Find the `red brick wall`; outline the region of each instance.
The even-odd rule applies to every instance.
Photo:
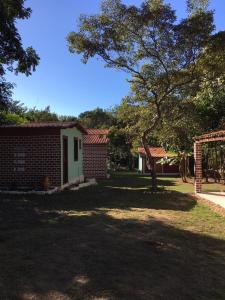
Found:
[[[202,157],[201,148],[201,144],[197,142],[195,142],[194,147],[195,166],[195,191],[196,193],[200,193],[202,189]]]
[[[84,167],[84,176],[90,178],[106,178],[107,174],[107,145],[97,145],[85,144],[83,145]]]
[[[49,176],[50,180],[51,186],[61,186],[61,164],[60,135],[35,135],[33,136],[0,136],[0,187],[11,187],[15,185],[19,187],[39,187],[44,176]],[[19,145],[24,146],[25,157],[17,158],[15,157],[16,149]],[[24,171],[14,169],[18,167],[24,167]],[[18,160],[24,160],[24,164],[18,164]]]

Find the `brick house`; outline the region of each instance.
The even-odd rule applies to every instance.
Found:
[[[58,187],[62,188],[69,184],[83,180],[83,159],[82,136],[88,132],[77,122],[36,122],[19,125],[0,126],[0,189],[40,189],[42,184],[43,178],[47,176],[51,187]]]
[[[102,179],[107,177],[107,158],[108,156],[107,147],[109,140],[107,136],[109,131],[106,129],[87,129],[87,134],[83,136],[83,144],[84,166],[84,176],[88,178],[93,178]]]
[[[156,173],[159,175],[178,175],[179,173],[179,166],[178,164],[170,165],[168,163],[162,164],[158,162],[163,158],[170,157],[171,155],[165,151],[165,149],[161,147],[149,147],[150,152],[155,161],[156,165]],[[146,153],[144,149],[145,148],[140,147],[139,149],[138,147],[138,160],[139,158],[138,165],[138,169],[141,174],[147,174],[151,172],[147,166]]]

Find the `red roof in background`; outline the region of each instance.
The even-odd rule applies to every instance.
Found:
[[[82,132],[85,134],[87,133],[86,129],[78,122],[76,121],[66,122],[54,121],[51,121],[47,122],[30,122],[21,124],[11,125],[4,125],[0,126],[0,129],[13,128],[57,128],[64,129],[76,127],[77,128]]]
[[[109,130],[107,129],[86,129],[86,130],[88,134],[83,136],[83,143],[86,144],[108,144],[109,140],[107,136],[109,132]]]
[[[170,155],[165,151],[165,149],[161,147],[160,147],[149,147],[150,152],[152,156],[152,157],[159,158],[166,157]],[[138,153],[142,154],[146,154],[146,153],[143,147],[139,147],[141,148],[138,148]]]
[[[86,130],[89,136],[90,135],[103,135],[101,134],[105,135],[108,135],[109,131],[108,129],[91,129],[93,128],[89,129],[91,128],[87,129]]]

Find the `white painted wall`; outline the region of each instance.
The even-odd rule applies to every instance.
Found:
[[[143,159],[139,153],[138,167],[139,172],[143,173]]]
[[[61,129],[61,185],[63,185],[63,136],[67,136],[68,140],[68,183],[70,184],[79,181],[83,178],[83,143],[81,149],[79,149],[79,141],[78,143],[79,154],[78,155],[78,161],[74,161],[74,137],[79,138],[77,139],[82,141],[82,133],[76,128],[69,128],[67,129]]]

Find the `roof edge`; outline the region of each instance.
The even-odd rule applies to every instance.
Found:
[[[209,142],[215,140],[215,141],[220,140],[225,140],[225,130],[219,130],[215,131],[212,131],[199,136],[196,136],[192,139],[196,142],[205,142],[203,141],[207,142],[207,141]]]
[[[49,122],[29,122],[21,124],[9,125],[2,125],[0,126],[0,130],[7,129],[27,129],[31,130],[38,129],[42,129],[46,128],[47,129],[51,128],[60,129],[74,128],[75,127],[79,130],[84,134],[86,135],[87,133],[87,131],[83,125],[77,121],[69,122],[51,121]]]

